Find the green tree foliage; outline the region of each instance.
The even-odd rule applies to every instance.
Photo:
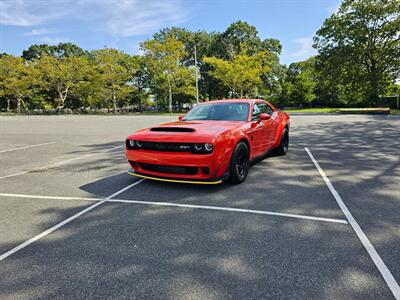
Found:
[[[314,101],[316,97],[315,92],[317,82],[315,68],[315,57],[312,57],[307,60],[301,62],[293,63],[290,65],[287,71],[286,85],[285,87],[286,93],[286,97],[288,101],[287,105],[291,106],[295,106],[310,105]]]
[[[91,78],[97,86],[102,88],[101,91],[104,101],[108,100],[112,102],[113,113],[116,113],[118,101],[127,98],[134,88],[131,84],[127,84],[138,67],[135,58],[128,55],[115,49],[105,48],[105,49],[93,51],[90,54],[95,64],[94,68],[96,72]]]
[[[10,55],[5,55],[0,58],[0,97],[6,99],[7,103],[7,111],[11,110],[10,109],[10,102],[12,101],[16,102],[17,113],[21,113],[21,105],[26,106],[24,101],[32,92],[31,88],[32,82],[32,71],[30,67],[24,63],[24,59]]]
[[[75,87],[82,81],[89,67],[86,57],[68,57],[58,58],[45,54],[43,54],[38,61],[34,64],[40,75],[39,85],[50,92],[54,92],[57,96],[54,100],[58,108],[63,108],[66,101]]]
[[[189,95],[193,95],[194,91],[193,84],[193,75],[188,67],[183,64],[183,61],[187,54],[183,43],[179,41],[174,37],[168,35],[164,41],[152,40],[145,41],[141,46],[145,58],[148,71],[153,80],[155,85],[161,87],[168,96],[168,111],[172,113],[173,98],[173,94],[180,93]]]
[[[0,53],[0,108],[10,110],[45,108],[108,108],[116,112],[119,107],[143,109],[143,105],[156,105],[162,109],[183,108],[182,104],[191,105],[195,98],[195,66],[194,53],[196,49],[200,101],[233,97],[256,97],[261,96],[278,105],[300,106],[363,106],[375,104],[378,97],[383,105],[394,102],[399,91],[395,83],[400,77],[400,2],[396,0],[343,0],[338,12],[326,19],[316,36],[314,45],[318,51],[317,56],[287,66],[280,64],[279,57],[283,48],[278,40],[273,38],[261,39],[256,27],[242,21],[234,22],[221,32],[192,31],[178,27],[165,28],[154,34],[152,39],[141,43],[143,53],[139,55],[129,55],[118,50],[107,48],[88,52],[73,43],[61,43],[57,45],[34,45],[23,51],[22,58]]]
[[[261,83],[261,75],[268,72],[270,68],[267,63],[264,63],[265,59],[269,55],[266,51],[251,55],[246,54],[246,50],[234,56],[231,61],[215,57],[204,57],[204,62],[212,66],[214,68],[208,73],[212,76],[221,81],[224,85],[228,87],[234,96],[240,96],[241,98],[246,95],[253,94],[253,90],[257,88]]]
[[[344,0],[337,13],[325,20],[315,39],[315,48],[319,51],[318,62],[318,67],[332,87],[336,85],[341,97],[353,102],[364,100],[371,104],[378,99],[381,94],[385,93],[386,88],[400,76],[400,2],[396,0]]]
[[[35,45],[30,46],[28,49],[23,51],[22,56],[25,60],[30,61],[37,59],[39,59],[44,55],[53,56],[58,58],[73,57],[82,56],[86,53],[83,49],[76,45],[71,43],[62,43],[53,46],[45,44]]]

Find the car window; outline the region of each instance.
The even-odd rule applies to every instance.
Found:
[[[266,104],[262,103],[255,103],[253,108],[252,121],[254,121],[258,120],[259,115],[263,113],[270,114],[270,116],[273,112],[271,108]]]
[[[184,119],[185,121],[196,120],[210,120],[233,121],[247,121],[249,110],[249,103],[236,103],[228,102],[226,103],[217,103],[203,104],[195,107],[185,115]]]

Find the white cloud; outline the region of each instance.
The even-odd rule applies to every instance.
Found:
[[[150,33],[160,29],[160,27],[168,25],[175,25],[183,22],[186,18],[186,14],[181,5],[181,1],[171,1],[155,0],[149,1],[127,0],[121,1],[113,1],[105,2],[105,10],[106,28],[111,35],[119,37],[140,35]],[[114,6],[108,8],[106,8],[110,5]]]
[[[52,24],[53,20],[59,22],[65,19],[81,21],[95,30],[101,30],[116,38],[121,37],[132,36],[152,33],[162,27],[176,25],[186,20],[187,14],[183,7],[183,0],[100,0],[53,0],[41,1],[19,0],[0,0],[0,24],[15,26],[20,26],[31,27],[46,24]],[[30,35],[40,35],[40,31],[33,29]]]
[[[27,3],[23,0],[2,0],[0,3],[0,24],[17,26],[21,26],[25,27],[37,25],[45,21],[43,16],[33,14],[29,12]]]
[[[60,43],[63,43],[70,42],[72,41],[68,38],[66,38],[60,37],[62,38],[55,37],[51,37],[45,36],[47,37],[41,37],[39,40],[43,43],[51,45],[56,45]]]
[[[27,36],[38,36],[45,35],[55,32],[45,28],[35,28],[31,30],[28,32],[26,32],[22,35]]]
[[[299,59],[304,59],[316,54],[316,50],[312,47],[313,43],[313,38],[311,37],[305,37],[303,38],[299,38],[294,40],[294,42],[298,44],[297,50],[293,52],[291,56],[296,58]]]

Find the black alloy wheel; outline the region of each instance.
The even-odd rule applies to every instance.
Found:
[[[248,174],[249,166],[249,149],[247,145],[243,142],[239,142],[236,146],[231,157],[230,174],[229,180],[234,183],[238,184],[244,182]]]

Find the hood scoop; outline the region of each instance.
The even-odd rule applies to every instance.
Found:
[[[193,132],[196,130],[192,128],[182,127],[166,127],[162,126],[164,127],[154,127],[150,129],[150,131],[163,132]]]

